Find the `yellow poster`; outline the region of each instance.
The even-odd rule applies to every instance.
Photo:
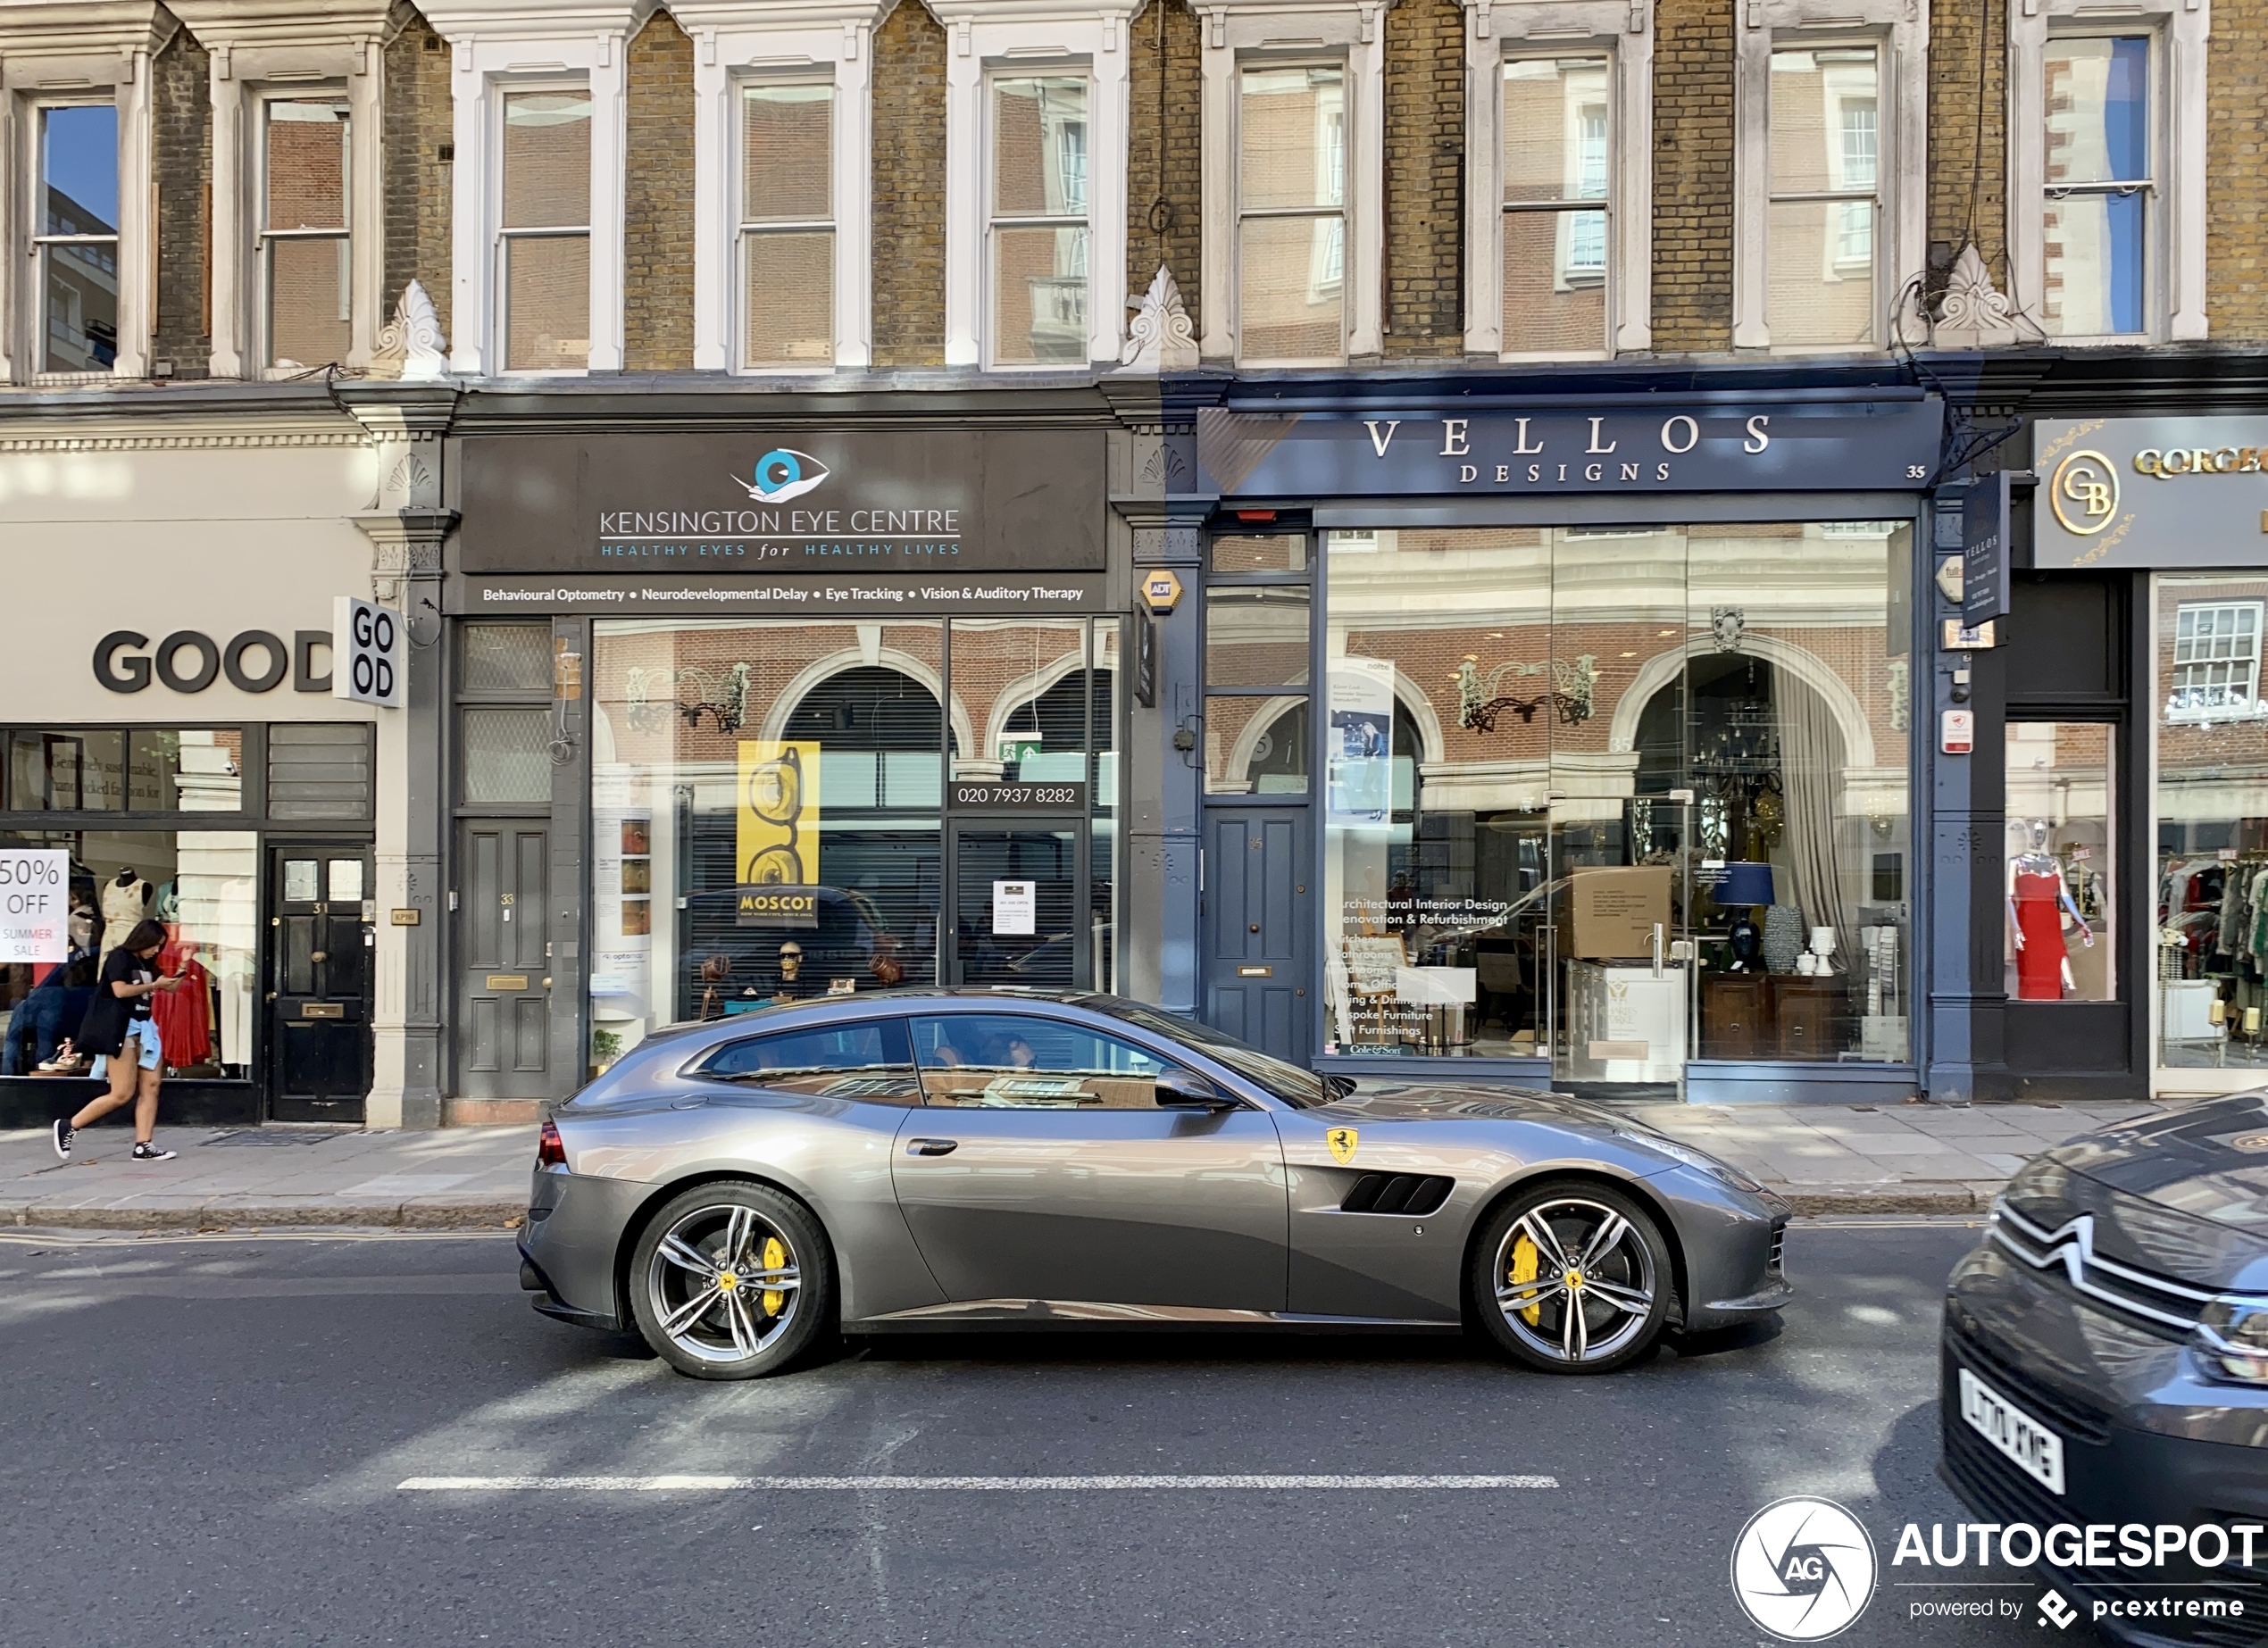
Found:
[[[821,745],[816,742],[743,741],[738,746],[737,880],[743,886],[805,886],[818,884],[821,818],[819,793]]]

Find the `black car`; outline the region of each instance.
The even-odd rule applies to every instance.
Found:
[[[2245,1647],[2268,1641],[2268,1093],[2253,1093],[2139,1119],[2073,1138],[2026,1165],[1995,1205],[1984,1242],[1958,1264],[1948,1285],[1942,1344],[1942,1475],[1980,1520],[2028,1527],[2043,1538],[2039,1573],[2118,1642]],[[2189,1530],[2181,1549],[2166,1549],[2158,1529]],[[2138,1540],[2149,1544],[2148,1561],[2135,1561]]]

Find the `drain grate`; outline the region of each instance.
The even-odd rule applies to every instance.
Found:
[[[314,1145],[330,1139],[357,1133],[363,1129],[316,1130],[249,1128],[221,1133],[201,1143],[204,1147],[226,1146],[258,1146]]]

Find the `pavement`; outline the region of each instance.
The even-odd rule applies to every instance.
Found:
[[[515,1228],[524,1209],[535,1145],[531,1127],[469,1128],[413,1132],[273,1126],[237,1130],[163,1128],[160,1141],[179,1153],[171,1162],[133,1163],[126,1128],[104,1126],[83,1132],[72,1163],[58,1162],[45,1132],[0,1131],[0,1226],[140,1230],[256,1229],[308,1226],[476,1230]],[[1980,1211],[2024,1161],[2065,1138],[2154,1108],[2136,1103],[1995,1104],[1960,1108],[1907,1103],[1886,1105],[1635,1106],[1632,1114],[1745,1169],[1806,1214],[1945,1214]]]

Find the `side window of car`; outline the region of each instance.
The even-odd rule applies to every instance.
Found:
[[[896,1018],[784,1031],[732,1041],[717,1049],[697,1069],[697,1073],[713,1078],[825,1097],[904,1106],[920,1104],[921,1094],[904,1021]]]
[[[913,1020],[913,1033],[926,1104],[963,1108],[1155,1110],[1157,1080],[1169,1061],[1130,1043],[1067,1022],[1019,1014],[955,1014]]]

